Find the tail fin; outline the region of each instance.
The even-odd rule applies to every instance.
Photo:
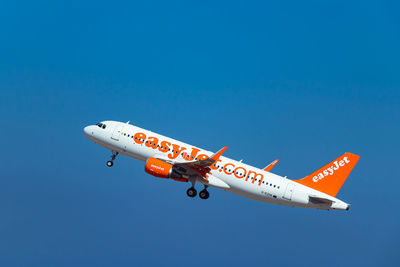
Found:
[[[343,155],[325,166],[302,179],[295,181],[301,184],[335,197],[344,183],[350,173],[356,164],[360,157],[360,156],[348,152]]]

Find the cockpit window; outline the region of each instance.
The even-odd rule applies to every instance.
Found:
[[[101,128],[104,129],[106,128],[106,125],[102,123],[97,123],[96,125]]]

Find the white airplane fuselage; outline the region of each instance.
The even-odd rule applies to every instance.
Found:
[[[265,202],[289,206],[303,207],[330,210],[348,210],[350,205],[332,196],[299,183],[295,181],[223,156],[220,156],[218,161],[213,166],[207,180],[201,179],[189,179],[188,181],[193,183],[197,182],[212,187],[219,188],[252,199]],[[104,147],[114,152],[145,162],[150,158],[154,158],[176,163],[181,163],[194,161],[210,157],[214,153],[141,128],[130,124],[114,121],[105,121],[101,123],[103,127],[96,125],[91,125],[84,128],[84,132],[85,136],[95,143]],[[322,199],[325,201],[311,201],[314,199]]]

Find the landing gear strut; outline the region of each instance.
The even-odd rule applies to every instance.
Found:
[[[192,198],[196,196],[197,194],[197,192],[194,186],[195,184],[195,180],[190,180],[190,181],[192,185],[186,192],[188,196]]]
[[[114,163],[112,162],[114,161],[116,157],[119,153],[115,151],[112,151],[112,154],[111,159],[109,162],[108,160],[106,164],[108,167],[112,167]]]
[[[207,191],[207,187],[206,185],[204,189],[200,191],[199,196],[201,199],[208,199],[209,197],[209,192]]]

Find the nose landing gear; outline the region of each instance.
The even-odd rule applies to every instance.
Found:
[[[113,162],[116,158],[116,157],[119,153],[115,151],[112,151],[112,153],[111,160],[106,162],[106,164],[108,167],[112,167],[114,163]]]
[[[106,164],[108,167],[112,167],[113,165],[113,161],[107,161]]]

